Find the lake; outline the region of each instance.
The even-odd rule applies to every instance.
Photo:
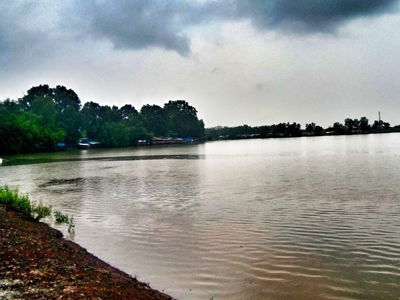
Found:
[[[400,133],[387,134],[223,141],[194,145],[116,149],[97,149],[80,151],[5,157],[0,170],[0,186],[7,185],[44,202],[74,217],[76,226],[73,240],[103,260],[159,290],[179,299],[209,300],[238,299],[399,299],[400,279]],[[66,226],[51,224],[68,236]]]

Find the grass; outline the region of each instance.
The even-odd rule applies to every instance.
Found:
[[[43,205],[41,201],[37,204],[35,201],[31,201],[27,195],[20,195],[17,189],[13,190],[9,189],[7,185],[4,187],[0,187],[0,202],[6,205],[10,208],[21,213],[26,217],[38,221],[46,217],[51,216],[52,211],[52,207]],[[63,214],[59,211],[55,211],[54,216],[57,223],[65,223],[69,225],[68,232],[72,235],[74,232],[74,221],[73,217],[69,218],[67,214]]]
[[[42,202],[36,203],[35,201],[31,201],[27,195],[20,195],[18,190],[11,190],[6,186],[0,188],[0,203],[6,204],[9,207],[17,211],[34,220],[38,221],[41,219],[51,215],[51,206],[44,206]]]

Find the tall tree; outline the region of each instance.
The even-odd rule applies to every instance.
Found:
[[[360,122],[360,130],[361,130],[365,132],[370,130],[369,120],[365,117],[361,117]]]
[[[143,105],[140,111],[140,117],[143,123],[144,128],[148,129],[148,133],[152,133],[156,136],[166,136],[168,133],[167,115],[164,109],[157,105]]]
[[[138,111],[135,108],[135,107],[130,104],[127,104],[123,106],[119,109],[119,112],[123,120],[128,120],[133,117],[135,117],[138,115]]]
[[[354,119],[348,118],[347,119],[346,117],[344,126],[346,131],[347,132],[351,132],[356,129],[355,124],[353,120]]]
[[[58,85],[56,88],[52,89],[53,93],[53,99],[55,103],[56,107],[56,110],[58,114],[62,114],[63,112],[69,108],[75,111],[79,111],[81,108],[81,101],[76,93],[71,89],[67,89],[66,87]]]
[[[43,97],[49,97],[53,100],[53,89],[52,89],[46,84],[43,85],[35,86],[31,88],[28,90],[26,95],[19,99],[19,103],[22,107],[23,109],[28,110],[30,109],[32,104],[35,99]]]
[[[179,137],[193,136],[191,137],[201,137],[204,133],[204,122],[198,120],[197,115],[197,110],[184,100],[177,100],[173,101],[171,100],[163,106],[167,116],[168,127],[171,133]]]
[[[313,133],[315,129],[316,125],[313,121],[312,123],[308,124],[306,124],[306,129],[305,127],[306,132],[311,133]]]

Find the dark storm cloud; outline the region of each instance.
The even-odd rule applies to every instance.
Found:
[[[184,56],[190,54],[190,38],[184,33],[186,28],[211,21],[236,21],[251,20],[255,27],[261,30],[277,29],[286,32],[322,32],[333,31],[345,22],[354,18],[387,13],[397,4],[399,0],[259,0],[228,0],[199,2],[195,1],[169,0],[138,0],[134,1],[123,1],[93,2],[90,10],[93,33],[99,37],[106,38],[112,42],[116,48],[137,49],[152,47],[159,47],[169,50],[173,50]]]
[[[169,50],[174,50],[185,57],[190,51],[190,38],[183,33],[187,26],[198,24],[217,16],[220,7],[215,3],[207,3],[203,4],[196,2],[177,1],[171,0],[167,1],[159,0],[137,0],[135,1],[110,1],[106,3],[92,3],[91,8],[92,31],[95,35],[109,39],[116,48],[137,49],[141,49],[151,47],[160,47]]]
[[[259,31],[278,30],[285,32],[332,32],[345,22],[354,18],[388,13],[396,8],[399,0],[231,0],[209,1],[183,0],[127,0],[55,1],[46,0],[34,1],[17,1],[5,0],[0,3],[0,59],[17,51],[16,50],[44,56],[47,48],[49,53],[57,46],[62,47],[76,41],[81,42],[87,40],[109,40],[116,49],[145,49],[155,47],[175,51],[184,57],[190,54],[190,30],[195,26],[200,26],[208,22],[243,21],[249,20]]]
[[[318,32],[333,31],[345,22],[358,17],[363,17],[388,13],[398,4],[398,0],[296,0],[249,0],[245,1],[237,0],[238,16],[250,18],[254,25],[261,29],[266,29],[277,28],[286,31],[293,31]]]

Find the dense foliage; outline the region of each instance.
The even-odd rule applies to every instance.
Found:
[[[162,107],[155,105],[144,105],[139,113],[132,105],[128,104],[121,107],[103,105],[93,102],[87,102],[83,106],[78,96],[74,91],[63,86],[51,88],[47,85],[39,85],[28,90],[26,95],[16,101],[8,99],[0,102],[0,154],[8,154],[32,152],[37,151],[52,150],[57,143],[62,142],[68,145],[76,145],[81,138],[99,141],[104,147],[120,147],[137,145],[139,139],[151,141],[154,136],[184,137],[201,138],[204,133],[204,124],[202,120],[198,120],[196,109],[183,100],[170,101]]]

